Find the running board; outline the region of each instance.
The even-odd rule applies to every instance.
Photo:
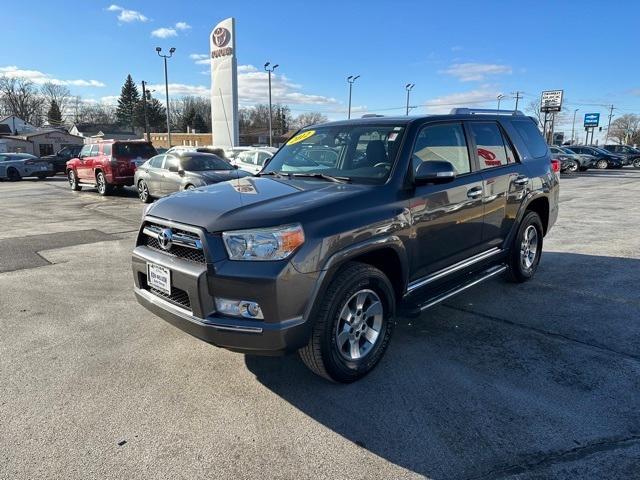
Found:
[[[85,187],[96,188],[96,184],[88,183],[84,183],[78,182],[78,186]]]
[[[423,303],[416,304],[402,313],[408,316],[416,316],[427,309],[440,303],[474,286],[507,271],[507,265],[496,265],[473,276],[464,283],[430,298]]]

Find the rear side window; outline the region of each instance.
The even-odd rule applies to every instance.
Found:
[[[443,124],[427,126],[421,130],[417,138],[412,157],[412,165],[415,171],[421,162],[434,161],[448,161],[454,166],[458,174],[463,174],[471,171],[469,156],[463,128],[461,124],[455,123]]]
[[[151,144],[147,143],[138,142],[134,143],[118,143],[114,144],[114,155],[118,156],[137,157],[139,156],[149,158],[157,154],[156,150]]]
[[[512,124],[525,143],[530,153],[534,157],[541,157],[547,154],[548,147],[537,126],[532,120],[513,120]]]
[[[112,148],[111,144],[104,144],[103,147],[103,154],[107,156],[110,156],[112,152]]]
[[[516,162],[513,153],[507,145],[500,129],[496,122],[471,122],[470,128],[475,140],[480,168],[484,169],[502,166]]]
[[[255,152],[251,152],[247,151],[245,152],[241,152],[238,157],[238,160],[248,164],[255,164]]]

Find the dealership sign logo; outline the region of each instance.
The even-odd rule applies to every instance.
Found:
[[[168,228],[163,228],[158,234],[157,239],[161,248],[167,251],[171,249],[172,243],[172,236],[173,238],[172,230]]]
[[[217,27],[213,32],[213,42],[216,47],[221,48],[226,46],[229,42],[231,38],[230,31],[223,27]]]

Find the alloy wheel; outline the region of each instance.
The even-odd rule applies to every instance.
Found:
[[[531,269],[535,262],[538,249],[538,231],[534,225],[529,225],[526,229],[523,236],[520,251],[520,260],[524,269],[529,270]]]
[[[605,160],[599,160],[596,165],[597,168],[600,169],[606,169],[608,165],[608,162]]]
[[[144,202],[148,199],[149,193],[148,186],[147,188],[146,182],[142,181],[141,180],[138,184],[138,192],[140,200]]]
[[[377,293],[370,289],[362,289],[357,292],[346,301],[341,310],[339,319],[336,324],[335,337],[337,348],[341,356],[350,361],[360,360],[371,352],[381,336],[384,313],[382,302]]]
[[[97,189],[100,194],[104,194],[106,190],[106,182],[102,173],[98,173],[97,178]]]

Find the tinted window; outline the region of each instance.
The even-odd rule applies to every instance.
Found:
[[[233,168],[230,164],[213,154],[204,154],[200,155],[195,155],[183,156],[181,160],[182,166],[184,170],[189,171],[219,170],[232,170]]]
[[[92,145],[89,154],[89,156],[97,156],[99,152],[99,147],[96,143],[95,145]]]
[[[444,124],[428,126],[422,129],[417,138],[412,157],[414,172],[420,162],[433,161],[449,161],[460,175],[471,171],[468,150],[462,125],[457,123],[450,124]]]
[[[118,143],[114,144],[114,153],[116,156],[145,157],[149,158],[157,154],[155,148],[149,143],[138,142],[132,143]]]
[[[258,152],[257,157],[257,164],[261,166],[265,164],[263,163],[272,156],[271,155],[265,152]]]
[[[103,154],[107,156],[110,156],[112,151],[112,145],[110,144],[104,144],[103,147]]]
[[[80,157],[84,157],[88,156],[91,149],[91,147],[90,145],[86,145],[82,147],[82,148],[79,155]]]
[[[470,122],[470,129],[475,140],[480,168],[483,169],[502,166],[514,162],[513,154],[507,150],[500,128],[496,123],[491,122]]]
[[[163,161],[164,159],[164,155],[159,155],[155,157],[154,157],[149,161],[149,165],[153,168],[162,168]]]
[[[513,120],[512,124],[525,143],[530,153],[534,157],[541,157],[547,154],[548,147],[541,134],[536,124],[531,120]]]

